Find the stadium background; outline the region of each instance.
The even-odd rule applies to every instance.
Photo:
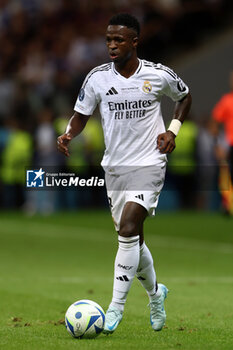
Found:
[[[137,349],[232,350],[233,338],[232,332],[233,308],[232,300],[233,266],[232,255],[233,251],[232,218],[222,215],[218,184],[218,166],[214,152],[214,140],[209,121],[212,108],[222,95],[229,90],[229,74],[233,67],[233,2],[229,0],[114,0],[83,1],[46,0],[0,0],[0,310],[0,348],[4,350],[22,349],[27,350],[75,350],[80,344],[83,349]],[[100,161],[104,147],[98,112],[90,119],[85,132],[72,142],[71,158],[67,160],[56,152],[56,136],[64,131],[68,118],[73,114],[73,106],[83,79],[91,68],[108,60],[104,38],[106,25],[110,16],[118,11],[126,11],[138,16],[142,26],[142,39],[138,56],[171,66],[190,86],[193,97],[193,105],[189,120],[183,126],[177,139],[177,149],[170,159],[165,188],[161,196],[156,219],[147,218],[145,225],[146,241],[152,252],[159,282],[165,283],[170,291],[166,304],[167,320],[165,329],[158,334],[152,332],[149,322],[148,298],[138,282],[134,280],[127,302],[124,320],[112,337],[101,336],[95,341],[80,341],[70,338],[64,327],[64,314],[69,305],[76,300],[89,298],[96,301],[106,310],[111,299],[114,257],[117,249],[117,239],[107,206],[105,192],[82,191],[25,191],[25,170],[46,166],[65,171],[76,169],[80,175],[89,174]],[[164,98],[163,109],[166,123],[171,119],[172,104]]]
[[[213,148],[213,140],[208,122],[213,107],[222,94],[228,91],[228,77],[232,67],[233,55],[232,0],[181,0],[163,1],[159,0],[105,1],[70,1],[18,0],[6,1],[2,0],[0,4],[0,120],[0,209],[21,209],[31,214],[38,212],[47,213],[60,210],[91,206],[106,206],[105,194],[78,193],[70,191],[66,194],[52,193],[40,193],[25,191],[25,168],[33,169],[43,166],[52,166],[67,172],[75,169],[78,173],[88,173],[92,167],[99,164],[104,147],[97,111],[82,136],[73,142],[70,160],[65,159],[57,153],[55,144],[56,136],[64,132],[67,121],[73,112],[73,107],[83,80],[88,71],[97,65],[108,61],[104,38],[107,21],[112,14],[118,12],[130,12],[139,18],[142,27],[141,42],[139,49],[139,57],[162,63],[171,67],[179,74],[190,87],[193,97],[193,105],[189,120],[177,141],[177,149],[171,157],[166,186],[160,204],[160,209],[175,209],[179,208],[218,209],[220,204],[217,189],[217,166]],[[163,105],[164,116],[166,123],[171,119],[172,103],[164,98]],[[195,194],[190,192],[195,189]]]

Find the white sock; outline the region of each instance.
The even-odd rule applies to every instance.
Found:
[[[134,277],[138,268],[139,260],[139,234],[138,236],[126,237],[118,236],[118,241],[119,245],[118,250],[115,261],[114,276],[113,292],[113,296],[112,301],[110,305],[115,307],[122,311],[124,310],[124,305]]]
[[[157,295],[156,294],[156,275],[154,267],[152,255],[151,255],[150,251],[144,242],[140,248],[140,258],[138,267],[136,275],[138,279],[142,285],[146,290],[147,293],[150,300],[150,301],[154,299]]]

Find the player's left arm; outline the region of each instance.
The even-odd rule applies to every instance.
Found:
[[[168,129],[165,133],[158,135],[157,142],[157,146],[160,152],[164,154],[169,153],[171,153],[175,148],[175,139],[178,133],[180,127],[184,121],[187,116],[191,106],[192,100],[191,94],[189,93],[184,97],[180,100],[181,101],[176,102],[174,110],[173,117],[172,121]]]

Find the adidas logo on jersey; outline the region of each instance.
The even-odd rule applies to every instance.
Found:
[[[142,194],[138,195],[136,195],[135,198],[137,198],[143,201],[144,201],[144,195]]]
[[[105,94],[108,95],[113,95],[116,94],[114,95],[118,94],[117,90],[113,87]]]

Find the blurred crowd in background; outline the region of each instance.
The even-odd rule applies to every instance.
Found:
[[[106,198],[101,193],[98,200],[89,193],[81,194],[77,191],[69,191],[68,195],[53,192],[36,194],[25,190],[25,168],[35,168],[39,166],[54,166],[63,171],[72,171],[76,166],[80,166],[83,172],[100,163],[104,148],[103,137],[97,110],[95,118],[91,118],[85,131],[81,136],[72,142],[71,157],[66,159],[56,151],[56,137],[64,132],[68,119],[73,113],[73,107],[83,80],[89,70],[98,65],[109,61],[104,40],[106,27],[110,17],[117,12],[129,12],[138,18],[142,26],[141,41],[139,48],[139,57],[165,63],[171,61],[174,56],[198,46],[206,35],[211,35],[222,30],[232,22],[233,1],[228,0],[99,0],[0,0],[0,208],[22,208],[29,212],[42,212],[47,213],[60,209],[74,209],[85,204],[89,206],[88,197],[95,205],[106,205]],[[217,189],[217,161],[214,153],[215,131],[208,117],[200,126],[193,117],[183,126],[182,134],[177,141],[177,149],[171,161],[170,170],[168,174],[168,185],[173,189],[170,201],[175,206],[190,208],[211,208],[219,202],[203,196],[204,192],[200,191],[198,198],[190,197],[190,188],[198,187],[202,177],[206,177],[206,169],[198,167],[198,163],[214,165],[208,168],[210,180],[206,181],[212,190]],[[188,159],[188,166],[176,168],[176,158]],[[175,194],[175,188],[180,194],[180,200]]]

